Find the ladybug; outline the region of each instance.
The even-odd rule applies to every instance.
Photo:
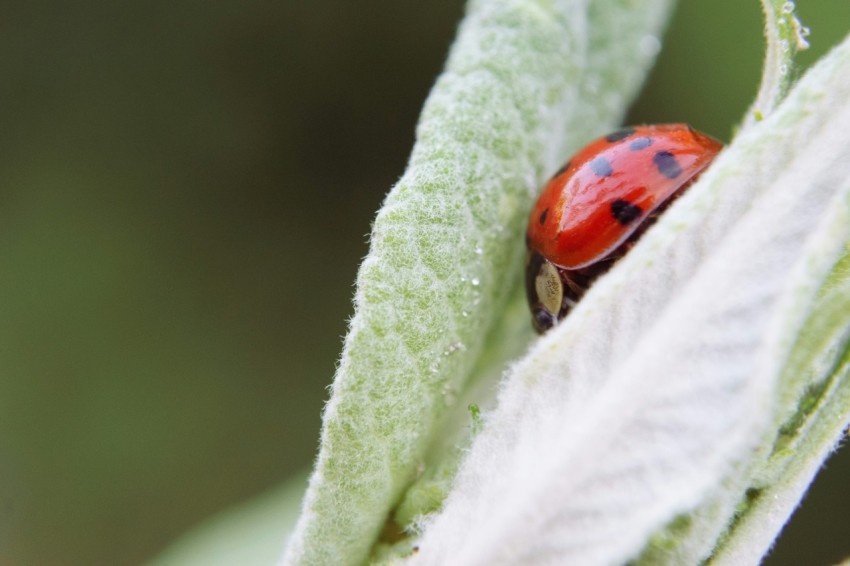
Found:
[[[565,317],[594,281],[626,253],[667,207],[691,185],[723,147],[720,142],[683,124],[662,124],[626,128],[593,141],[564,164],[547,183],[530,214],[527,232],[526,291],[535,329],[541,334]]]

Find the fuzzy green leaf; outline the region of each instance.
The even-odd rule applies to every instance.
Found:
[[[786,95],[794,73],[794,59],[797,52],[808,48],[809,29],[801,24],[795,13],[795,3],[789,0],[761,0],[765,21],[765,31],[766,53],[761,84],[756,98],[744,119],[744,124],[749,125],[762,119],[773,111]]]
[[[370,251],[358,274],[355,310],[324,419],[321,448],[300,519],[284,558],[284,564],[362,564],[404,492],[418,476],[456,453],[434,455],[433,446],[442,423],[467,407],[457,400],[466,394],[475,375],[497,366],[529,337],[526,325],[499,328],[510,297],[516,297],[523,252],[522,238],[525,216],[542,180],[578,144],[618,122],[657,50],[657,37],[668,10],[667,0],[592,2],[577,0],[472,0],[447,64],[424,107],[408,169],[389,195],[374,224]],[[495,347],[496,335],[514,336],[514,350]],[[413,498],[411,517],[418,505],[429,505],[428,498]]]
[[[749,475],[751,479],[745,498],[739,505],[735,519],[715,553],[711,564],[757,563],[767,552],[781,529],[801,500],[819,468],[844,437],[844,430],[850,420],[850,325],[847,320],[850,309],[850,257],[848,253],[850,241],[850,188],[843,203],[838,203],[824,248],[845,242],[838,253],[844,252],[818,291],[811,305],[803,311],[809,313],[804,325],[800,327],[780,382],[781,405],[776,414],[778,432],[774,438],[771,451],[764,459],[755,463]]]
[[[567,319],[536,343],[508,376],[498,401],[464,461],[442,510],[427,521],[414,564],[617,564],[636,559],[645,564],[697,564],[712,558],[723,565],[758,562],[807,484],[850,420],[846,361],[850,330],[850,286],[846,285],[850,223],[850,37],[807,74],[769,116],[745,129],[613,270],[597,282]]]

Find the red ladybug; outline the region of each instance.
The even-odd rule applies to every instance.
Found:
[[[722,147],[720,142],[683,124],[665,124],[626,128],[592,142],[559,169],[545,187],[530,215],[527,232],[526,290],[535,328],[542,333],[566,316],[593,282],[625,254],[665,208],[690,185],[715,157]]]

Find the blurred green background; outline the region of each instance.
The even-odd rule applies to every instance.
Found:
[[[321,412],[351,308],[352,285],[375,209],[406,164],[420,107],[441,67],[463,10],[462,0],[273,2],[260,0],[94,2],[3,2],[0,15],[0,353],[0,565],[136,564],[152,556],[199,520],[275,485],[311,464],[316,448]],[[756,91],[762,55],[760,13],[756,1],[683,2],[671,25],[658,65],[629,122],[685,121],[725,140]],[[846,479],[850,473],[850,454],[833,460],[789,528],[770,564],[827,564],[849,555]],[[805,62],[813,61],[850,28],[850,4],[845,0],[800,1],[800,15],[813,31]]]

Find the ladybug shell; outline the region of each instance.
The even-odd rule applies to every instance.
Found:
[[[530,216],[527,234],[528,247],[559,268],[570,270],[580,269],[603,259],[625,242],[652,213],[692,180],[709,164],[722,147],[720,142],[683,124],[644,125],[625,129],[594,141],[580,151],[557,172],[544,188]]]
[[[722,148],[719,142],[682,124],[630,127],[592,142],[562,167],[547,184],[530,215],[527,234],[526,291],[535,329],[542,333],[566,316],[593,283],[630,249],[645,230],[649,228],[668,205],[691,184]]]

